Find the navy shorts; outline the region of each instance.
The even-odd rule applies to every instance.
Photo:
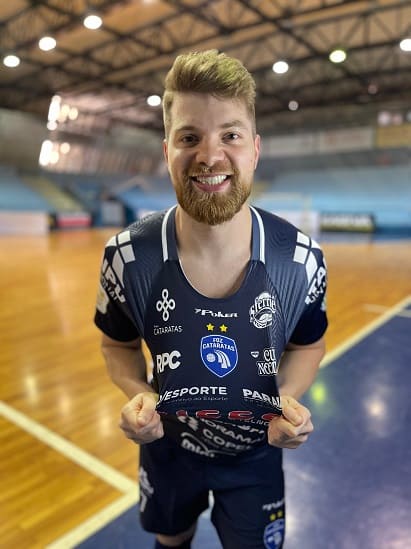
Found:
[[[285,526],[284,481],[282,466],[282,453],[280,449],[268,446],[247,457],[235,457],[220,461],[202,458],[186,450],[181,449],[164,437],[155,442],[142,446],[140,454],[140,517],[143,528],[150,532],[166,535],[175,535],[188,529],[209,506],[209,491],[213,496],[211,519],[216,529],[224,549],[280,549],[283,545]]]

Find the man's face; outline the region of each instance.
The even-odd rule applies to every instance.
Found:
[[[260,137],[254,136],[252,121],[243,102],[236,99],[221,99],[208,94],[192,93],[177,93],[173,101],[168,139],[164,142],[164,151],[169,171],[179,204],[194,220],[211,225],[219,224],[229,220],[238,212],[250,194],[253,176],[259,155]]]

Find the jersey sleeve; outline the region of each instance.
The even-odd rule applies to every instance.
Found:
[[[290,342],[300,345],[307,345],[316,341],[322,337],[327,329],[328,323],[326,311],[326,301],[327,271],[325,261],[320,248],[315,249],[317,262],[316,267],[308,286],[308,291],[305,300],[305,306],[290,338]]]
[[[116,340],[123,341],[130,341],[141,336],[139,332],[128,307],[124,287],[125,268],[127,260],[126,248],[118,245],[117,238],[113,237],[107,244],[105,250],[101,266],[100,279],[96,303],[96,309],[94,319],[96,326],[104,333],[108,336]]]

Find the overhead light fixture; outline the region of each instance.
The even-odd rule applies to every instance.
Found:
[[[340,48],[337,48],[332,51],[329,55],[329,60],[334,63],[340,63],[344,62],[347,56],[346,51]]]
[[[158,95],[149,95],[151,96],[147,97],[147,103],[149,106],[156,107],[160,105],[161,103],[161,97]]]
[[[102,23],[102,18],[95,14],[89,14],[84,18],[83,23],[85,27],[91,30],[96,30],[101,27]]]
[[[291,100],[290,102],[289,100],[288,106],[289,110],[293,111],[297,111],[299,107],[299,103],[297,101],[293,100]]]
[[[55,48],[56,46],[56,41],[53,37],[47,36],[43,36],[39,41],[39,46],[41,50],[45,51],[49,51]]]
[[[282,74],[286,73],[289,69],[289,66],[287,62],[283,60],[279,60],[273,64],[272,69],[276,74]]]
[[[400,42],[400,46],[401,50],[407,52],[411,52],[411,38],[405,38]]]
[[[17,56],[13,54],[8,54],[10,55],[6,55],[3,59],[3,64],[8,67],[10,68],[14,68],[18,66],[20,63],[20,58]]]

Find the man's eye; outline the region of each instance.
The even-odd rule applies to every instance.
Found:
[[[189,134],[191,135],[185,135],[181,137],[181,141],[188,144],[196,142],[196,136]]]
[[[229,141],[233,140],[237,140],[239,137],[239,135],[238,134],[234,132],[227,133],[224,137],[225,140]]]

